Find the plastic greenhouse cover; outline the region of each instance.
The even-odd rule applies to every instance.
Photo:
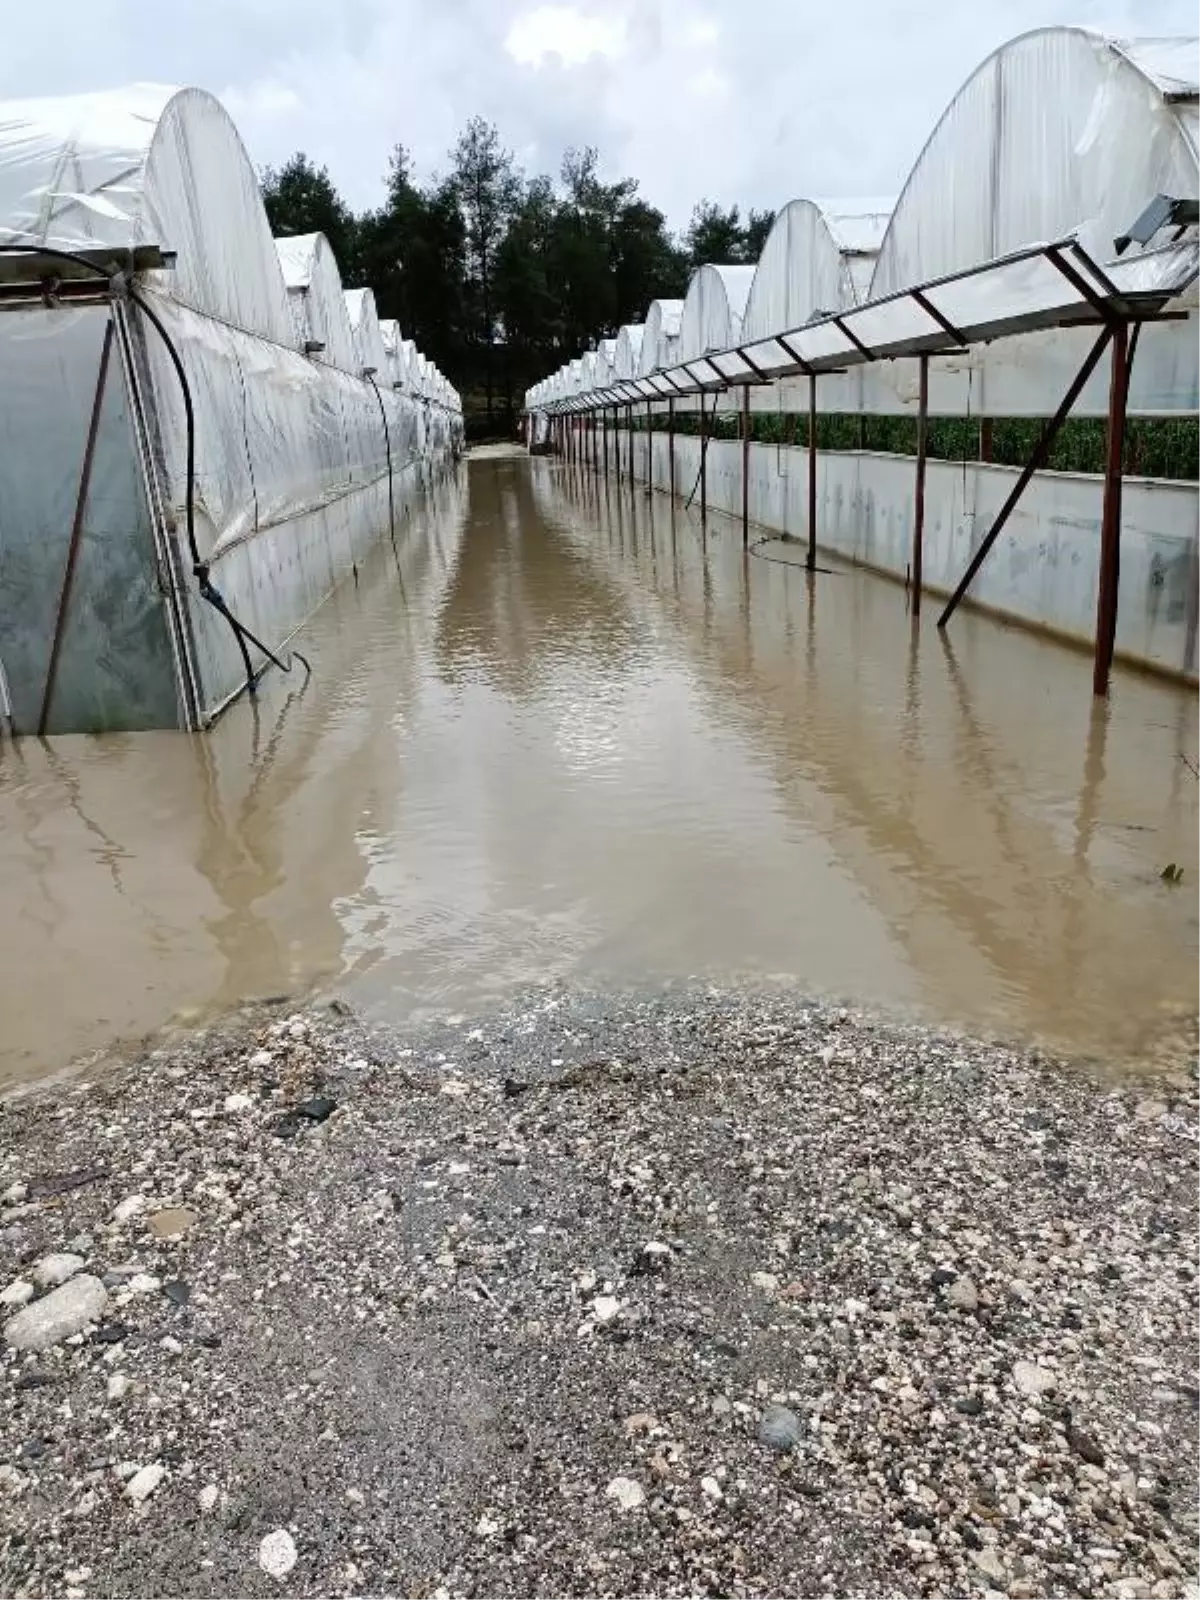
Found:
[[[631,379],[637,376],[644,333],[644,324],[630,324],[622,326],[617,336],[613,364],[615,376],[619,379]]]
[[[1122,46],[1081,28],[1049,28],[1014,39],[986,60],[956,95],[919,156],[898,203],[880,251],[871,291],[874,298],[1016,250],[1040,239],[1064,237],[1085,223],[1108,247],[1157,193],[1196,195],[1197,155],[1188,125],[1194,112],[1163,98],[1162,63],[1179,63],[1184,48],[1176,44]],[[1196,44],[1193,40],[1188,75],[1194,80]]]
[[[155,275],[180,302],[283,344],[293,344],[293,326],[278,260],[261,200],[258,179],[231,120],[217,100],[202,91],[143,84],[104,93],[0,104],[0,236],[7,242],[31,241],[65,249],[152,244],[178,253],[174,272]]]
[[[355,370],[361,374],[372,368],[377,379],[383,376],[387,367],[386,351],[380,329],[373,290],[367,288],[356,288],[344,293],[354,346]]]
[[[315,359],[348,372],[357,372],[359,367],[349,313],[336,260],[325,236],[319,233],[276,239],[275,246],[291,303],[300,349],[307,340],[324,345]]]
[[[757,268],[747,265],[722,265],[708,264],[700,267],[692,277],[684,303],[679,340],[679,357],[685,363],[712,350],[724,349],[738,342],[742,319]]]
[[[761,338],[779,330],[800,325],[817,314],[843,310],[860,301],[887,218],[873,213],[845,218],[834,217],[815,201],[797,198],[778,212],[762,250],[747,301],[741,328],[741,339]],[[841,224],[856,242],[854,248],[866,250],[869,238],[872,257],[865,262],[849,255]],[[877,202],[861,202],[864,207]]]

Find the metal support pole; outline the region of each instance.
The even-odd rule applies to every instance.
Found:
[[[103,401],[115,332],[111,315],[106,324],[81,469],[59,600],[55,627],[47,669],[37,730],[39,738],[45,735],[51,708],[63,635],[67,616],[85,515]]]
[[[1107,696],[1115,643],[1118,609],[1124,446],[1128,388],[1129,331],[1126,324],[1121,323],[1113,328],[1109,405],[1098,590],[1093,685],[1095,696]]]
[[[604,406],[601,411],[602,443],[602,455],[604,472],[607,477],[609,466],[609,442],[608,407]]]
[[[636,494],[635,465],[635,446],[633,422],[633,404],[629,402],[626,408],[627,425],[629,434],[629,476],[631,491],[631,495]]]
[[[673,501],[675,495],[675,486],[676,476],[674,442],[675,403],[673,395],[668,401],[668,444],[669,466],[669,494]]]
[[[994,458],[993,429],[993,419],[989,416],[984,416],[980,418],[979,441],[979,461],[990,463]]]
[[[707,443],[706,420],[704,400],[704,394],[702,390],[699,397],[700,413],[700,487],[702,524],[706,522],[707,508]],[[714,397],[714,407],[716,402]]]
[[[810,372],[809,379],[808,465],[808,542],[806,566],[810,572],[815,571],[816,565],[817,469],[817,433],[816,374]]]
[[[750,452],[750,387],[746,384],[743,388],[743,400],[741,421],[742,443],[742,516],[743,546],[747,548],[749,541],[749,474]]]
[[[615,463],[616,482],[619,490],[622,475],[620,441],[620,406],[614,406],[613,415],[614,465]]]
[[[928,388],[929,356],[923,352],[919,357],[919,378],[916,473],[911,571],[912,581],[912,616],[917,617],[920,613],[922,593],[928,422]]]
[[[653,466],[652,451],[653,447],[652,410],[652,404],[648,399],[646,405],[647,429],[646,462],[647,466],[647,491],[653,491]]]
[[[938,619],[937,627],[945,628],[995,543],[1030,480],[1045,464],[1054,441],[1075,402],[1090,377],[1113,334],[1112,326],[1106,326],[1066,392],[1054,416],[1046,422],[1031,455],[956,589]]]

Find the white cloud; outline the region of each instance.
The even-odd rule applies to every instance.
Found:
[[[581,64],[594,56],[616,59],[626,51],[625,21],[619,16],[590,14],[568,5],[543,5],[518,16],[511,26],[505,41],[505,47],[511,57],[520,64],[537,68],[552,56],[569,66]]]
[[[596,144],[605,174],[638,177],[644,195],[681,227],[699,197],[765,208],[799,195],[896,193],[944,106],[983,57],[1007,38],[1030,27],[1056,22],[1087,22],[1128,36],[1195,32],[1195,0],[986,0],[951,8],[941,0],[857,0],[824,8],[791,0],[758,0],[737,10],[712,0],[436,0],[176,0],[147,26],[143,0],[60,0],[53,31],[34,7],[8,7],[0,56],[0,97],[66,93],[142,80],[200,84],[225,98],[256,164],[279,164],[299,147],[326,166],[348,201],[361,208],[380,202],[391,147],[402,141],[422,174],[445,169],[456,134],[472,114],[491,119],[528,170],[556,173],[566,145]]]

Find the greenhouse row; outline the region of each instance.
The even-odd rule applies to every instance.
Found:
[[[272,663],[290,669],[289,640],[379,538],[390,536],[401,557],[413,506],[430,479],[462,446],[462,414],[458,394],[393,321],[380,320],[370,288],[343,289],[337,261],[323,235],[273,240],[253,168],[227,112],[204,91],[141,85],[123,91],[0,105],[0,520],[0,718],[18,733],[205,726]]]
[[[1097,484],[1085,474],[1036,472],[1007,505],[1015,469],[990,460],[991,419],[1035,418],[1061,430],[1065,418],[1098,417],[1123,435],[1126,415],[1170,422],[1198,413],[1197,268],[1198,128],[1197,39],[1118,41],[1081,28],[1051,27],[1018,37],[994,53],[972,75],[932,130],[895,201],[793,199],[779,209],[757,265],[704,264],[694,273],[683,301],[654,301],[641,323],[621,328],[526,393],[527,437],[666,490],[702,491],[702,502],[912,581],[914,560],[927,588],[957,601],[960,576],[1000,522],[1003,539],[975,579],[970,598],[1014,619],[1087,643],[1100,636],[1100,611],[1120,616],[1115,652],[1169,673],[1196,677],[1197,496],[1195,482]],[[915,417],[920,440],[936,417],[976,423],[980,447],[955,462],[921,462],[921,495],[914,498],[912,461],[864,448],[817,449],[824,419],[857,419],[860,445],[869,417]],[[721,436],[722,413],[736,413],[740,441]],[[810,448],[785,450],[798,417]]]

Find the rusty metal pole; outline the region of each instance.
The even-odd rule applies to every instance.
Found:
[[[994,460],[993,419],[989,416],[984,416],[980,418],[979,439],[979,458],[981,462],[990,463]]]
[[[706,522],[707,508],[707,445],[706,420],[703,389],[699,396],[700,418],[700,488],[702,525]]]
[[[915,618],[920,615],[923,575],[923,554],[927,457],[928,415],[928,386],[929,356],[923,352],[919,357],[919,378],[916,473],[911,571],[912,581],[912,613]]]
[[[747,547],[749,540],[749,477],[751,433],[750,386],[746,384],[743,388],[742,426],[742,507],[743,545]]]
[[[633,404],[629,402],[626,409],[626,418],[629,435],[629,477],[631,492],[631,496],[636,494],[635,462],[635,450]]]
[[[1044,467],[1055,439],[1112,336],[1112,327],[1106,325],[1065,393],[1055,414],[1044,424],[1034,449],[968,566],[954,593],[941,612],[936,625],[940,628],[946,627],[998,538],[1031,478]]]
[[[1113,327],[1104,491],[1103,501],[1093,683],[1095,696],[1107,696],[1114,651],[1118,612],[1124,443],[1127,413],[1129,329],[1122,321]]]
[[[652,404],[648,399],[646,404],[647,424],[647,444],[646,455],[647,471],[646,475],[648,492],[653,490],[653,459],[652,455],[653,449]]]
[[[620,434],[620,407],[615,405],[613,409],[613,434],[615,474],[617,487],[620,487],[622,474],[621,465]]]
[[[74,511],[59,599],[55,629],[52,640],[37,729],[38,737],[44,737],[51,709],[64,630],[68,614],[94,461],[102,408],[115,333],[115,326],[111,315],[106,323]]]
[[[817,450],[816,427],[817,414],[816,401],[816,375],[810,371],[809,378],[808,498],[808,544],[806,566],[810,572],[816,569],[817,467]]]
[[[674,441],[675,406],[674,397],[668,399],[668,444],[669,466],[669,493],[672,500],[674,499],[676,479]]]

